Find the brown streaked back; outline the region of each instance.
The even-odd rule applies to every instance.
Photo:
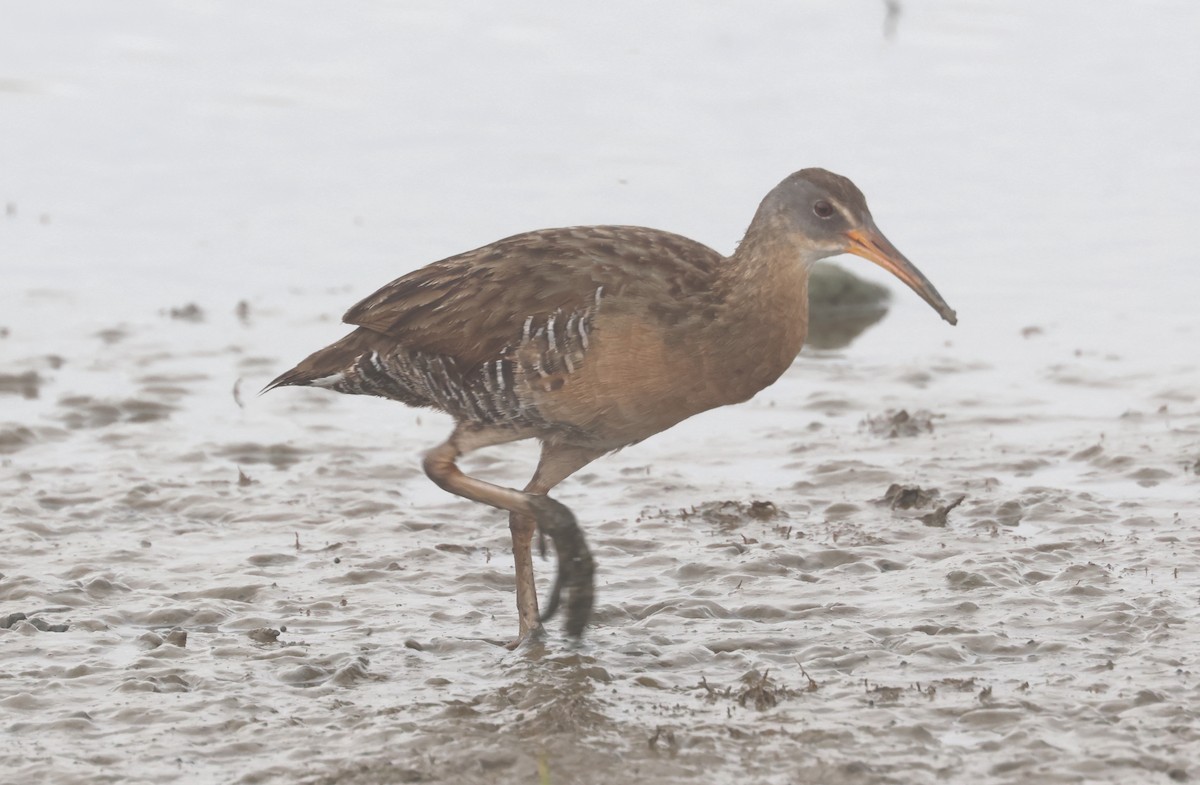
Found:
[[[599,296],[613,306],[630,296],[659,308],[693,309],[692,297],[707,293],[722,256],[705,245],[671,233],[631,226],[590,226],[549,229],[520,234],[434,263],[394,280],[349,309],[343,321],[387,336],[406,349],[454,358],[463,370],[489,362],[520,340],[523,326],[530,316],[543,317],[558,311],[573,313],[589,307]]]

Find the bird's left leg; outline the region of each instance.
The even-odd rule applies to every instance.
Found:
[[[423,466],[427,475],[444,490],[533,520],[536,528],[546,532],[554,543],[558,559],[558,572],[547,618],[557,606],[560,594],[565,591],[567,597],[564,630],[572,637],[580,637],[585,629],[594,597],[592,582],[594,563],[574,516],[565,506],[545,494],[518,491],[467,475],[456,465],[459,457],[480,448],[517,440],[533,435],[495,426],[485,426],[459,422],[448,440],[424,454]],[[561,463],[553,459],[544,474],[551,485],[571,473],[570,460]],[[526,585],[532,585],[532,566],[530,561]],[[524,552],[528,555],[529,547],[526,538]],[[534,622],[540,622],[535,613]]]
[[[535,519],[531,516],[514,512],[509,515],[516,572],[516,591],[519,620],[519,636],[509,646],[514,647],[528,637],[530,633],[540,628],[542,619],[539,614],[532,559],[532,537],[537,528]],[[561,481],[604,454],[604,451],[544,442],[538,466],[531,480],[523,489],[527,493],[544,496]],[[556,590],[552,594],[547,617],[555,611],[562,580],[556,579]],[[563,568],[560,554],[560,577]]]

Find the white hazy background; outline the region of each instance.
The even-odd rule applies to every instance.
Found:
[[[80,319],[132,318],[187,301],[222,309],[241,299],[285,303],[289,290],[346,287],[330,304],[332,315],[385,282],[422,264],[524,229],[583,223],[635,223],[676,231],[730,252],[766,190],[796,168],[818,165],[849,175],[864,189],[882,229],[930,276],[962,317],[952,341],[967,354],[1021,353],[1008,339],[1026,325],[1049,325],[1087,344],[1168,359],[1181,339],[1196,344],[1191,313],[1200,285],[1195,223],[1200,175],[1199,5],[1185,2],[905,2],[889,40],[883,2],[441,3],[177,2],[47,2],[6,4],[0,34],[0,233],[0,324],[14,321],[31,289],[73,290]],[[946,327],[905,291],[889,320],[849,351],[870,354],[946,339]],[[853,268],[885,281],[885,274],[855,260]]]

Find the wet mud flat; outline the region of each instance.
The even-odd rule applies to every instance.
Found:
[[[12,782],[653,783],[1188,782],[1199,777],[1200,576],[1200,368],[1194,362],[1154,368],[1090,350],[1048,328],[1010,336],[1013,361],[991,363],[948,344],[866,356],[807,349],[782,381],[745,406],[702,417],[591,466],[557,495],[577,513],[598,562],[596,615],[583,644],[573,647],[557,633],[514,653],[495,645],[515,632],[512,563],[504,517],[438,492],[419,471],[419,453],[445,436],[446,420],[390,403],[298,390],[255,398],[257,387],[307,350],[339,335],[333,312],[346,295],[310,291],[277,302],[217,303],[77,319],[74,294],[29,298],[0,339],[0,715],[5,737],[0,766]],[[520,445],[485,452],[469,466],[494,481],[523,485],[536,453]],[[28,325],[64,324],[52,342]],[[540,564],[543,593],[554,568]]]

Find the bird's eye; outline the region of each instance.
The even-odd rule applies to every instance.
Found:
[[[827,201],[823,200],[819,200],[813,204],[813,211],[816,216],[823,219],[826,219],[832,216],[834,212],[833,206]]]

